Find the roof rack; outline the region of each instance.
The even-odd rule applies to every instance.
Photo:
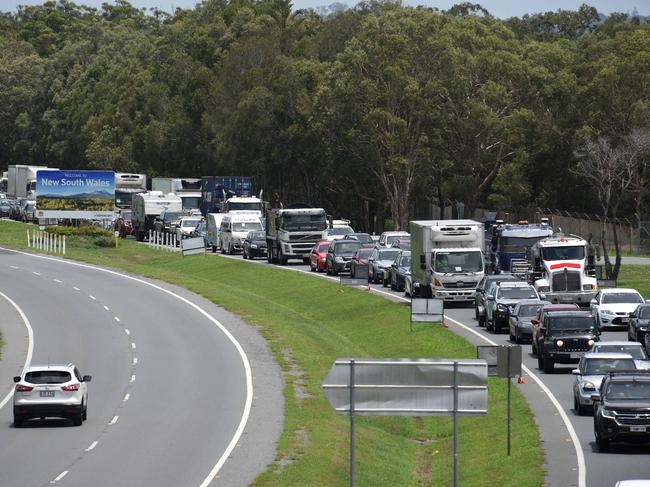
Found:
[[[625,375],[638,375],[650,377],[650,370],[637,369],[634,369],[625,371],[622,370],[618,371],[613,371],[607,373],[609,374],[606,374],[610,376]]]

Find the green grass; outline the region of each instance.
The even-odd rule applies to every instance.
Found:
[[[260,486],[339,486],[348,483],[348,419],[334,414],[320,387],[336,357],[475,357],[475,348],[463,339],[440,326],[419,326],[410,334],[408,307],[356,289],[344,288],[330,282],[275,268],[211,256],[183,257],[150,249],[131,241],[122,241],[119,249],[94,247],[90,238],[73,237],[68,240],[68,258],[107,265],[183,286],[213,301],[259,327],[285,374],[285,411],[284,430],[279,441],[276,462],[254,482]],[[453,484],[453,424],[450,418],[365,417],[357,420],[357,484],[363,486],[448,486]],[[489,412],[486,417],[460,418],[460,484],[467,486],[541,486],[543,478],[538,432],[531,413],[517,385],[513,386],[512,419],[512,456],[506,456],[506,381],[494,378],[489,383]],[[24,248],[26,243],[25,225],[0,221],[0,244]]]
[[[617,283],[618,287],[633,288],[639,291],[645,299],[650,299],[650,266],[646,265],[623,265],[620,272]]]

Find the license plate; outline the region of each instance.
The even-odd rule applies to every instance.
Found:
[[[585,354],[583,353],[571,353],[570,356],[573,359],[580,359]]]
[[[646,432],[646,426],[630,426],[630,432]]]
[[[629,318],[622,318],[621,321],[621,323],[626,324],[630,323],[629,322]]]
[[[40,397],[54,397],[55,395],[55,391],[40,391]]]

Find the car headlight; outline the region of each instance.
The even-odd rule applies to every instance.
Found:
[[[564,344],[563,340],[557,340],[555,343],[556,347],[558,348],[562,348]]]
[[[596,286],[592,284],[586,284],[582,286],[583,291],[589,291],[596,290]]]
[[[586,391],[593,391],[596,389],[595,386],[592,382],[584,382],[582,385],[582,389]]]
[[[614,315],[617,314],[613,311],[608,309],[602,309],[601,312],[602,314],[609,315]]]
[[[258,248],[257,244],[251,244],[250,247],[252,249],[256,249]]]
[[[345,262],[344,258],[339,256],[335,258],[335,260],[337,263],[341,263]]]
[[[506,312],[508,311],[508,307],[505,305],[500,303],[498,304],[497,305],[497,309],[502,312]]]
[[[601,411],[602,416],[606,418],[613,419],[613,421],[616,417],[616,412],[603,407],[600,411]]]
[[[325,261],[326,263],[326,257],[321,257],[320,256],[319,261],[324,263]]]
[[[638,330],[645,332],[646,332],[648,327],[646,326],[642,326],[638,328],[640,329]]]
[[[596,342],[592,339],[588,340],[588,346],[590,347]]]

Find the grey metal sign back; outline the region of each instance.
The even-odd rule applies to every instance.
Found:
[[[206,249],[204,237],[196,237],[194,238],[187,238],[181,240],[181,248],[183,256],[205,253]]]
[[[415,298],[411,297],[411,323],[420,322],[439,323],[444,321],[444,302],[442,299],[430,298]]]
[[[485,415],[487,411],[487,364],[484,360],[468,359],[354,359],[354,405],[353,414],[371,416],[393,415],[408,416],[447,416],[456,413],[460,415]],[[350,371],[351,359],[337,359],[324,382],[323,389],[337,414],[350,415]],[[453,409],[455,392],[457,392],[457,409]],[[456,363],[456,378],[454,373]]]
[[[522,371],[522,350],[520,345],[481,345],[477,347],[477,358],[486,360],[488,368],[488,375],[493,376],[514,378],[521,375]]]
[[[368,285],[368,283],[367,279],[358,278],[354,278],[341,275],[340,278],[340,285],[343,286],[364,286]]]

